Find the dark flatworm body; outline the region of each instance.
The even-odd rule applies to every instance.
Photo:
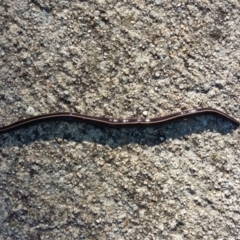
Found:
[[[209,115],[216,115],[225,119],[239,126],[239,122],[234,118],[227,114],[223,112],[213,108],[201,108],[197,109],[187,110],[159,117],[153,118],[138,118],[122,119],[102,117],[83,115],[78,113],[62,112],[53,113],[40,115],[27,118],[2,127],[0,127],[0,134],[13,131],[23,127],[26,127],[30,125],[45,121],[55,120],[68,121],[77,121],[89,123],[91,124],[117,128],[120,127],[131,127],[150,126],[161,125],[159,124],[167,123],[172,121],[194,116],[211,114]]]

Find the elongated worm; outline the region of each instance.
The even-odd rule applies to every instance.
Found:
[[[239,126],[239,122],[234,118],[227,114],[223,112],[213,108],[198,108],[200,109],[184,110],[184,111],[171,114],[159,117],[153,118],[138,118],[122,119],[102,117],[83,115],[78,113],[64,112],[59,112],[35,116],[20,120],[8,125],[0,127],[0,134],[13,131],[23,127],[26,127],[30,125],[45,121],[53,120],[57,120],[70,121],[70,120],[84,122],[96,125],[118,128],[116,127],[132,127],[149,126],[153,126],[158,125],[176,120],[194,116],[210,114],[211,115],[216,115],[225,119]]]

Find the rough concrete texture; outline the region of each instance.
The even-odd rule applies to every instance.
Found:
[[[7,134],[0,135],[0,238],[5,240],[16,239],[169,239],[177,240],[184,239],[240,239],[240,130],[227,121],[215,116],[201,116],[146,129],[108,129],[75,122],[46,122]],[[110,1],[12,0],[0,0],[0,122],[2,126],[27,116],[60,111],[69,111],[98,116],[131,117],[154,117],[181,110],[210,106],[226,112],[240,120],[240,3],[236,0],[213,1],[201,0]]]

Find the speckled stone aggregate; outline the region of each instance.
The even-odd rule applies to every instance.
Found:
[[[206,239],[229,240],[240,239],[240,130],[225,120],[212,116],[201,116],[150,128],[108,129],[75,122],[51,122],[43,123],[0,136],[0,239],[155,239],[191,239]],[[69,111],[98,116],[108,116],[120,118],[137,117],[155,117],[182,110],[210,106],[226,112],[240,120],[240,1],[170,1],[166,0],[144,1],[80,1],[42,0],[20,1],[1,0],[0,8],[0,126],[5,125],[23,117],[59,111]]]

